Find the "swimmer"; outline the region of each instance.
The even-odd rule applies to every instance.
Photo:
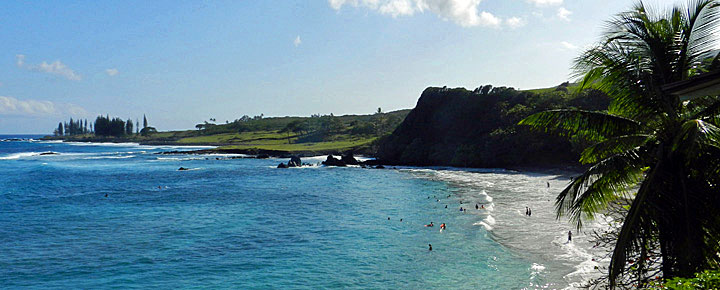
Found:
[[[463,209],[464,208],[460,207],[460,211],[463,211]]]
[[[107,192],[104,196],[105,197],[107,198],[108,196]]]
[[[481,205],[481,208],[484,209],[484,205]]]
[[[433,245],[429,244],[429,251],[432,251],[432,246]]]
[[[445,223],[442,223],[440,227],[442,229],[440,230],[445,230],[446,228],[446,227]]]
[[[403,222],[403,219],[401,217],[400,222]]]
[[[446,210],[448,207],[446,204],[445,206]]]
[[[478,209],[479,211],[479,207],[477,203],[475,207],[477,211]]]
[[[434,226],[433,222],[429,222],[431,223],[424,226],[426,227],[434,227]]]
[[[390,217],[388,217],[387,220],[390,220]]]

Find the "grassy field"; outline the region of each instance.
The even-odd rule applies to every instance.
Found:
[[[253,149],[272,150],[293,152],[304,151],[315,151],[319,152],[334,151],[344,151],[350,149],[367,146],[375,140],[373,136],[372,138],[353,138],[341,139],[332,141],[320,142],[294,143],[288,144],[286,140],[280,140],[280,142],[261,140],[243,144],[222,146],[218,149]]]

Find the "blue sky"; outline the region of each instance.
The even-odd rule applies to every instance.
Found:
[[[380,107],[387,111],[413,107],[423,89],[429,86],[467,87],[471,89],[486,84],[526,89],[556,85],[569,79],[571,60],[601,33],[603,22],[616,13],[628,8],[632,1],[622,0],[329,0],[275,1],[6,1],[0,2],[0,133],[50,133],[59,121],[72,117],[93,120],[99,114],[136,119],[146,114],[151,125],[161,130],[192,129],[194,125],[210,118],[233,121],[243,115],[288,116],[306,116],[312,114],[368,114]],[[675,1],[650,1],[665,6]]]

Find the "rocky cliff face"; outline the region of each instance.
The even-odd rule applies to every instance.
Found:
[[[577,96],[561,91],[552,91],[544,95],[520,91],[509,88],[489,88],[483,87],[470,91],[463,88],[453,89],[430,87],[423,92],[416,106],[409,114],[401,125],[390,135],[381,140],[377,156],[383,163],[399,165],[435,166],[485,167],[542,166],[574,165],[578,159],[580,144],[572,144],[564,138],[543,133],[531,132],[527,128],[516,125],[521,119],[535,112],[557,108],[574,106],[585,109],[597,109],[607,105],[607,98],[599,92]]]

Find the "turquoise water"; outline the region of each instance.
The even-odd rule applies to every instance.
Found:
[[[464,213],[458,210],[459,202],[485,204],[491,209],[504,206],[496,194],[494,202],[488,193],[443,177],[443,171],[403,169],[389,170],[313,167],[283,170],[274,168],[282,160],[231,159],[215,156],[156,155],[152,153],[179,148],[120,144],[86,144],[43,142],[0,142],[0,285],[6,288],[30,287],[35,288],[174,288],[309,289],[332,288],[383,289],[519,289],[539,286],[566,287],[574,278],[567,277],[583,259],[562,259],[563,245],[554,246],[555,234],[548,238],[548,247],[559,252],[550,256],[544,245],[534,253],[532,245],[543,237],[530,237],[530,242],[502,236],[513,228],[502,229],[503,219],[515,220],[514,213],[505,219],[501,213],[492,218],[488,209]],[[548,176],[528,176],[542,186]],[[447,231],[439,231],[439,223],[447,223]],[[509,173],[490,171],[494,175],[513,176]],[[431,221],[438,226],[430,228],[422,226]],[[52,150],[58,155],[38,155]],[[178,171],[181,166],[192,170]]]

